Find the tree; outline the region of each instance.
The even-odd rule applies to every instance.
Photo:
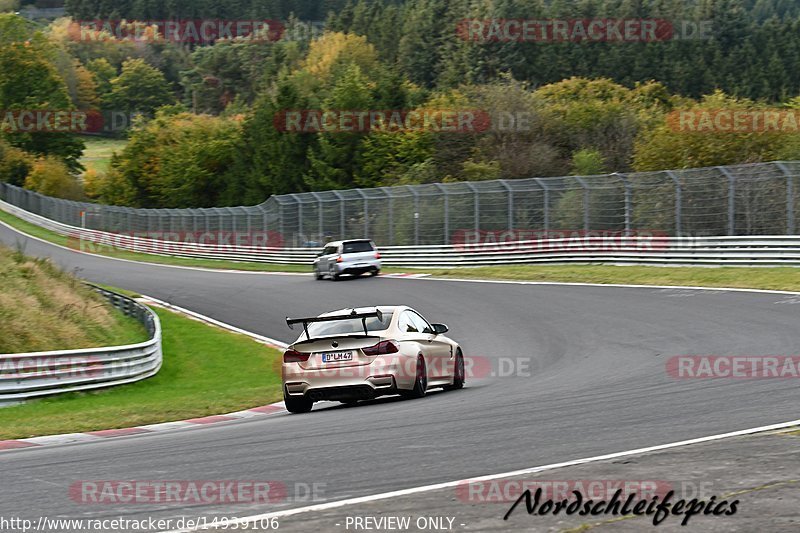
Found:
[[[133,59],[123,62],[121,74],[111,81],[111,90],[106,103],[107,108],[128,113],[142,113],[151,116],[157,108],[176,102],[162,73],[148,64],[142,59]]]
[[[4,75],[0,77],[0,110],[9,111],[18,110],[69,111],[74,109],[64,81],[53,64],[56,52],[40,32],[31,32],[23,18],[12,15],[0,15],[0,70]],[[4,137],[9,143],[26,151],[41,155],[52,155],[64,161],[71,171],[77,171],[82,168],[78,161],[84,146],[81,140],[69,133],[46,131],[23,132],[19,131],[0,132],[0,136]]]
[[[319,147],[310,151],[311,169],[306,179],[307,186],[312,190],[323,190],[353,187],[355,176],[359,173],[360,151],[365,134],[335,131],[331,133],[319,133]],[[357,64],[352,64],[344,71],[331,92],[331,96],[325,103],[324,108],[328,110],[373,110],[374,100],[362,70]]]
[[[240,125],[237,120],[203,115],[194,115],[177,108],[165,107],[150,121],[134,128],[130,135],[130,141],[121,153],[112,160],[111,172],[105,184],[92,187],[92,192],[107,201],[142,207],[210,207],[222,205],[228,185],[224,176],[234,160],[240,135]]]
[[[67,166],[60,160],[52,156],[46,156],[35,161],[30,172],[24,181],[24,187],[44,195],[72,200],[80,200],[84,199],[83,191],[75,176],[71,175]]]

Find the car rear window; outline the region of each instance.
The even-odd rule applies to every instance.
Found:
[[[347,319],[342,321],[314,323],[308,325],[309,334],[312,338],[315,337],[333,335],[345,335],[359,333],[363,334],[364,330],[361,319]],[[391,322],[393,313],[383,313],[383,322],[379,321],[376,317],[366,319],[367,331],[370,332],[386,330]]]
[[[343,253],[357,253],[368,252],[375,251],[372,243],[368,241],[357,241],[355,242],[349,242],[344,244]]]

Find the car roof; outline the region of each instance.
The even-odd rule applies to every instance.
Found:
[[[374,242],[370,239],[348,239],[350,240],[335,241],[329,242],[325,244],[325,247],[332,246],[337,246],[348,243],[361,242]]]

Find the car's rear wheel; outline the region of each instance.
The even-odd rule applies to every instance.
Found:
[[[374,269],[370,272],[371,276],[379,276],[380,274],[380,269]]]
[[[336,272],[335,268],[332,264],[329,268],[329,277],[331,281],[338,281],[340,277],[338,273]]]
[[[284,395],[284,401],[288,412],[296,414],[305,413],[311,411],[314,402],[306,397],[293,397]]]
[[[413,390],[401,392],[404,397],[411,398],[421,398],[426,395],[428,382],[426,365],[423,356],[420,355],[417,360],[416,371],[416,377]]]
[[[456,358],[454,372],[454,381],[452,385],[446,387],[447,390],[455,390],[464,388],[465,378],[465,367],[463,355],[460,349],[456,353]]]

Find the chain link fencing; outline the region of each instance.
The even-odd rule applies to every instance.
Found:
[[[127,233],[167,240],[187,232],[199,233],[264,234],[264,245],[277,248],[318,247],[330,240],[368,238],[383,247],[461,244],[488,237],[506,241],[530,239],[525,232],[592,231],[617,231],[629,234],[645,231],[673,237],[794,235],[797,210],[800,161],[793,161],[653,172],[429,184],[305,193],[274,196],[258,206],[192,209],[145,209],[103,205],[52,198],[0,182],[0,198],[10,204],[66,225],[114,233]]]

